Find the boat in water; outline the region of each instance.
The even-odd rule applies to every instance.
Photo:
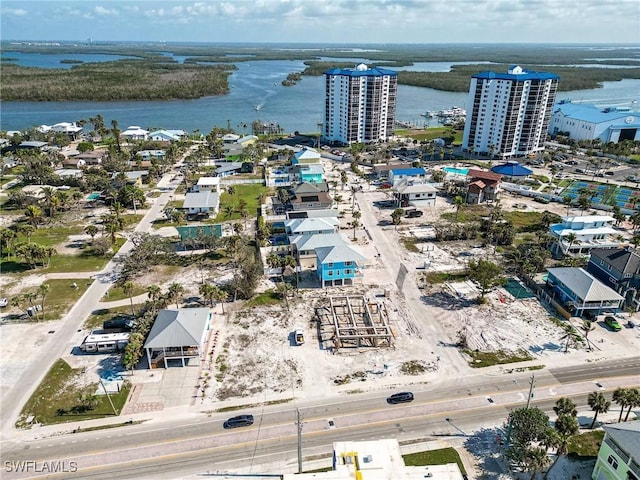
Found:
[[[432,111],[428,110],[424,113],[420,114],[422,116],[426,118],[433,118],[435,115],[436,114]]]
[[[445,118],[460,117],[466,116],[467,112],[463,109],[462,108],[457,106],[454,106],[450,109],[439,110],[436,115],[441,118]]]

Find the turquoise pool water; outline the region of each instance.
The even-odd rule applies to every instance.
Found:
[[[94,200],[100,197],[100,192],[94,192],[90,194],[89,194],[87,198],[87,200]]]
[[[463,168],[447,167],[443,167],[442,170],[450,174],[465,176],[466,176],[469,170],[469,168]]]

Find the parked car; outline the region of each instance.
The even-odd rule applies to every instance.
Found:
[[[0,298],[0,308],[3,308],[7,306],[8,304],[8,299],[6,298]]]
[[[409,218],[414,218],[421,217],[423,214],[423,212],[419,210],[408,210],[407,212],[406,210],[405,216]]]
[[[578,163],[578,161],[574,160],[569,160],[565,162],[569,165],[577,165]]]
[[[606,325],[614,331],[619,331],[621,330],[621,326],[616,318],[612,316],[605,316],[604,320]]]
[[[414,400],[414,396],[412,392],[402,392],[394,394],[387,398],[387,403],[391,404],[406,403],[410,402]]]
[[[103,322],[103,330],[116,332],[131,331],[134,326],[134,320],[130,318],[122,317],[117,317]]]
[[[253,415],[241,415],[232,417],[225,421],[222,428],[228,429],[240,427],[249,426],[254,423],[254,419]]]
[[[550,202],[550,200],[546,198],[542,197],[538,197],[534,198],[534,200],[535,202],[545,204],[549,204]]]

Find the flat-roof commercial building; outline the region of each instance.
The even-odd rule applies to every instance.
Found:
[[[617,143],[625,140],[636,141],[640,140],[640,113],[630,111],[629,109],[612,107],[600,108],[592,104],[574,104],[570,102],[564,101],[557,104],[553,112],[549,128],[549,133],[554,136],[560,133],[567,134],[572,140],[599,140],[603,143]]]
[[[462,145],[463,150],[493,155],[497,155],[502,158],[526,156],[544,150],[544,144],[556,95],[559,77],[553,73],[528,71],[515,64],[509,68],[507,73],[497,73],[490,71],[485,71],[472,76],[467,105],[471,106],[466,119]]]
[[[370,68],[364,64],[360,64],[354,68],[348,69],[335,68],[325,72],[325,104],[322,131],[322,138],[328,142],[346,144],[357,142],[366,143],[387,139],[393,135],[395,119],[397,91],[397,75],[395,71],[379,68]]]

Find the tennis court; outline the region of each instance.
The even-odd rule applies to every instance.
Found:
[[[507,279],[507,283],[503,286],[505,290],[517,299],[532,298],[536,296],[523,284],[518,280],[511,277]]]

